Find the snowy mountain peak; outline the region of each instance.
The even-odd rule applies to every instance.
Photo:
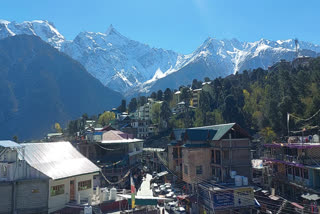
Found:
[[[0,20],[0,39],[5,37],[23,34],[34,35],[38,36],[43,40],[47,42],[54,47],[59,49],[64,41],[65,41],[64,37],[60,34],[53,24],[47,21],[39,20],[29,21],[25,21],[21,23],[12,22],[4,20]]]
[[[112,24],[111,24],[105,33],[107,36],[110,35],[115,35],[122,36],[113,26]]]

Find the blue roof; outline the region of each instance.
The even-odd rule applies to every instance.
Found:
[[[0,141],[0,147],[11,148],[17,148],[21,147],[21,145],[13,141],[9,140],[2,140],[4,141]]]

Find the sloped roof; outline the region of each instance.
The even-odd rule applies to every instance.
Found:
[[[109,130],[111,131],[104,132],[102,136],[102,143],[130,143],[137,142],[141,142],[144,140],[134,138],[132,134],[125,133],[121,131],[117,130]]]
[[[0,142],[0,147],[11,148],[17,148],[21,147],[21,145],[13,141],[9,140],[3,140],[1,141]]]
[[[187,129],[186,132],[186,136],[188,140],[193,141],[204,141],[211,140],[216,135],[217,131],[218,130],[206,129]]]
[[[227,124],[221,124],[217,125],[207,126],[200,127],[190,128],[191,130],[194,129],[192,130],[201,129],[208,130],[208,129],[212,130],[216,130],[217,131],[215,135],[213,136],[212,140],[220,140],[233,126],[237,123],[229,123]]]
[[[33,167],[47,176],[54,180],[59,179],[90,173],[98,172],[101,170],[98,167],[85,157],[72,146],[70,142],[53,142],[51,143],[26,143],[21,145],[25,147],[25,159],[29,165]]]

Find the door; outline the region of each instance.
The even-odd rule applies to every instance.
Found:
[[[76,200],[75,199],[75,182],[76,181],[72,180],[70,182],[70,201]]]

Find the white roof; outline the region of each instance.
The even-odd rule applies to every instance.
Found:
[[[142,142],[145,140],[139,139],[133,138],[135,139],[130,139],[114,140],[104,140],[100,143],[105,144],[109,144],[107,143],[112,144],[110,143],[121,144],[131,143],[138,142]]]
[[[98,172],[101,170],[98,167],[85,157],[72,146],[70,142],[53,142],[49,143],[26,143],[21,145],[25,147],[25,159],[29,165],[46,175],[54,180],[59,179],[80,175]]]
[[[3,140],[1,141],[0,142],[0,147],[11,148],[17,148],[21,147],[21,145],[13,141],[9,140]]]

